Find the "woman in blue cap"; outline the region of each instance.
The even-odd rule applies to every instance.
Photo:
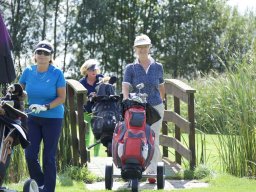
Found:
[[[26,91],[28,100],[29,108],[32,112],[28,116],[27,124],[28,128],[28,138],[31,143],[31,145],[25,149],[25,155],[30,176],[30,177],[36,181],[39,187],[39,191],[48,192],[55,192],[57,170],[56,169],[56,160],[55,158],[59,139],[62,127],[62,122],[64,115],[64,108],[63,103],[65,102],[66,94],[66,85],[64,76],[61,70],[52,65],[53,46],[49,42],[44,40],[38,43],[35,49],[34,55],[35,65],[30,66],[25,69],[19,80],[19,82]],[[41,141],[43,141],[43,169],[41,168],[38,157]]]
[[[98,84],[103,76],[100,72],[99,65],[99,61],[95,59],[90,59],[86,61],[85,61],[83,65],[81,66],[80,71],[82,76],[83,76],[79,81],[87,90],[87,95],[88,97],[96,95],[96,88]],[[86,146],[88,146],[93,143],[91,143],[92,132],[91,123],[92,104],[89,99],[88,101],[84,106],[84,118],[88,123],[89,128],[89,132],[86,136]],[[94,156],[98,156],[99,155],[100,145],[96,145],[94,148]],[[95,139],[94,142],[96,142]]]

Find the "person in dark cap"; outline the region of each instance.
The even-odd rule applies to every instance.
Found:
[[[66,84],[64,76],[61,70],[55,67],[53,63],[52,55],[54,51],[52,44],[45,40],[40,42],[35,46],[34,56],[35,64],[28,67],[24,70],[19,80],[20,83],[27,93],[29,108],[32,112],[28,116],[27,122],[28,130],[28,138],[31,143],[31,145],[25,149],[25,155],[30,177],[36,181],[39,187],[39,191],[48,192],[54,192],[56,184],[56,176],[57,172],[56,167],[56,160],[55,158],[59,139],[62,127],[62,122],[64,115],[64,108],[63,103],[65,102],[66,94]],[[43,169],[41,168],[38,157],[41,141],[43,141]]]
[[[80,71],[82,76],[83,76],[79,81],[87,90],[87,96],[89,97],[95,94],[96,94],[96,87],[100,81],[103,77],[102,73],[101,75],[100,72],[99,65],[99,61],[95,59],[90,59],[86,61],[85,61],[83,65],[81,66]],[[92,132],[91,125],[91,116],[92,108],[92,104],[89,99],[85,106],[84,107],[84,111],[85,111],[84,115],[84,119],[88,122],[89,128],[89,132],[86,136],[86,146],[88,146],[93,143],[91,143]],[[100,145],[96,145],[94,148],[94,156],[98,156],[99,154]]]

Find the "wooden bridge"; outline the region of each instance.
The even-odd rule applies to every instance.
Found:
[[[194,169],[196,165],[195,136],[194,97],[196,90],[179,80],[175,79],[165,79],[166,96],[166,100],[164,117],[162,127],[162,133],[160,136],[160,144],[163,150],[163,160],[171,163],[168,165],[175,167],[181,164],[182,157],[189,161],[190,169]],[[87,91],[78,81],[70,79],[67,82],[67,98],[66,103],[67,111],[66,109],[64,130],[60,142],[60,148],[58,156],[62,160],[63,164],[71,164],[79,166],[88,165],[89,159],[88,152],[86,149],[85,136],[88,132],[88,122],[84,122],[83,109],[83,105],[87,99],[86,95]],[[181,133],[186,133],[188,140],[188,146],[184,145],[181,140]],[[170,126],[174,126],[175,132],[169,134]],[[184,103],[186,109],[185,114],[181,114],[184,110]],[[168,109],[168,106],[173,106],[173,109]],[[71,148],[61,148],[65,145]],[[171,154],[173,159],[170,158]]]
[[[165,110],[162,128],[162,133],[160,136],[160,144],[163,149],[163,159],[181,166],[182,157],[189,161],[190,169],[194,169],[196,165],[195,136],[194,98],[194,94],[196,90],[179,80],[175,79],[165,79],[166,97],[166,101]],[[63,154],[67,154],[60,150],[59,158],[61,158],[64,163],[71,163],[78,166],[87,165],[89,159],[88,152],[86,149],[85,136],[88,132],[88,122],[84,121],[83,108],[83,104],[88,100],[86,95],[87,91],[77,80],[68,79],[67,82],[67,98],[66,102],[67,112],[65,115],[65,124],[63,134],[61,138],[60,145],[71,146],[67,149],[69,154],[63,157]],[[188,146],[184,145],[181,140],[181,132],[188,136]],[[174,130],[173,135],[169,134],[169,126],[173,126]],[[174,155],[170,160],[171,150],[173,150]],[[184,110],[184,103],[186,109],[185,115],[181,114]],[[166,107],[172,105],[174,109],[169,109]],[[72,138],[70,141],[70,133]],[[173,101],[173,104],[169,103]]]

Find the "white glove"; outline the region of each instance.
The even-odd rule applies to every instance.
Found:
[[[37,114],[41,112],[42,111],[46,111],[47,109],[47,107],[45,105],[33,104],[29,106],[29,109],[33,112]]]

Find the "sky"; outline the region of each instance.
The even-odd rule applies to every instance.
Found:
[[[256,0],[228,0],[228,2],[227,3],[232,6],[236,6],[236,5],[238,6],[238,10],[242,13],[246,11],[248,7],[251,11],[252,9],[255,13],[256,9]]]

